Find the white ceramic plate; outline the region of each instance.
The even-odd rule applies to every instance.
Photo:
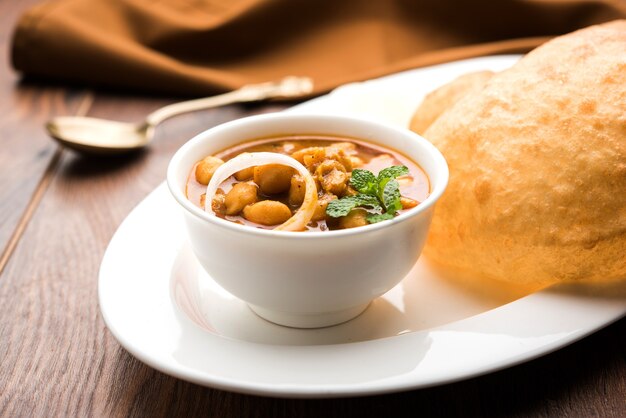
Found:
[[[530,294],[507,288],[474,289],[455,278],[442,277],[421,260],[403,282],[373,303],[364,314],[345,324],[323,329],[301,330],[282,327],[262,320],[250,311],[245,304],[223,290],[198,266],[186,243],[182,214],[163,183],[132,211],[112,238],[101,265],[99,284],[100,305],[106,324],[117,339],[129,352],[145,363],[168,374],[203,385],[246,393],[288,397],[328,397],[376,394],[429,386],[463,379],[517,364],[562,347],[622,317],[626,312],[626,284],[607,287],[555,287]],[[517,55],[474,59],[406,72],[367,82],[349,85],[291,110],[356,114],[406,126],[412,111],[425,93],[463,73],[483,69],[502,70],[516,61]]]

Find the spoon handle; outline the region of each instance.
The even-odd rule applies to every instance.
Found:
[[[246,85],[236,90],[216,96],[186,101],[173,104],[163,107],[149,114],[146,119],[146,124],[153,127],[165,120],[180,114],[226,105],[239,102],[248,102],[280,97],[289,98],[293,98],[309,94],[313,88],[313,83],[311,79],[306,77],[299,77],[289,76],[277,82],[269,82],[257,84]]]

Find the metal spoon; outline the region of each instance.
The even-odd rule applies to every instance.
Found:
[[[239,89],[220,95],[172,104],[159,109],[149,114],[144,122],[137,124],[127,123],[87,117],[55,117],[45,125],[50,136],[63,145],[83,153],[100,154],[110,154],[128,152],[145,146],[153,139],[155,127],[161,122],[174,116],[189,112],[240,102],[258,101],[270,98],[291,98],[309,94],[313,88],[313,83],[311,79],[306,77],[290,77],[285,78],[278,82],[270,82],[243,86]]]

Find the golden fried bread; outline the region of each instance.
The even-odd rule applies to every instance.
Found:
[[[426,130],[445,110],[449,108],[465,95],[475,93],[481,90],[494,73],[491,71],[480,71],[466,74],[461,76],[426,95],[424,99],[414,114],[410,123],[410,129],[418,134],[422,135]]]
[[[588,28],[556,38],[531,52],[510,69],[494,75],[480,91],[465,96],[436,120],[424,134],[446,157],[450,170],[450,181],[447,191],[438,204],[425,250],[429,258],[450,271],[460,271],[478,278],[482,277],[521,283],[548,283],[583,280],[608,281],[626,278],[626,20],[621,20]]]

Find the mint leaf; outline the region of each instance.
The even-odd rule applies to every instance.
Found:
[[[332,200],[328,205],[326,211],[327,214],[332,217],[340,217],[348,215],[351,210],[357,207],[369,207],[375,210],[381,210],[380,204],[377,198],[369,195],[360,194],[353,196],[347,196],[340,199]]]
[[[337,218],[348,215],[354,208],[361,207],[368,208],[369,213],[366,220],[370,223],[375,223],[387,220],[393,219],[397,211],[402,208],[401,201],[401,196],[398,182],[394,178],[410,174],[408,168],[404,166],[392,166],[381,170],[377,176],[367,170],[361,169],[354,169],[351,175],[350,184],[359,194],[352,196],[348,196],[331,201],[328,205],[326,211],[327,215]]]
[[[346,216],[352,209],[356,207],[356,202],[351,199],[341,198],[343,199],[337,199],[332,201],[327,204],[326,214],[332,217],[339,217]]]
[[[394,179],[390,179],[385,182],[382,195],[382,199],[385,208],[385,212],[393,216],[398,210],[402,208],[401,202],[400,200],[401,196],[398,182]]]
[[[379,172],[377,179],[379,183],[384,179],[394,179],[401,176],[408,175],[410,170],[405,166],[392,166],[384,169]]]
[[[382,178],[379,182],[378,184],[377,197],[382,206],[385,211],[387,210],[385,205],[383,193],[387,183],[392,179],[388,178]]]
[[[376,195],[378,184],[377,178],[370,171],[362,169],[354,169],[351,174],[350,185],[356,190],[361,193],[371,195]]]
[[[393,215],[389,213],[385,213],[381,214],[371,214],[366,217],[366,220],[371,224],[380,222],[385,220],[389,220],[394,218],[394,215]]]

